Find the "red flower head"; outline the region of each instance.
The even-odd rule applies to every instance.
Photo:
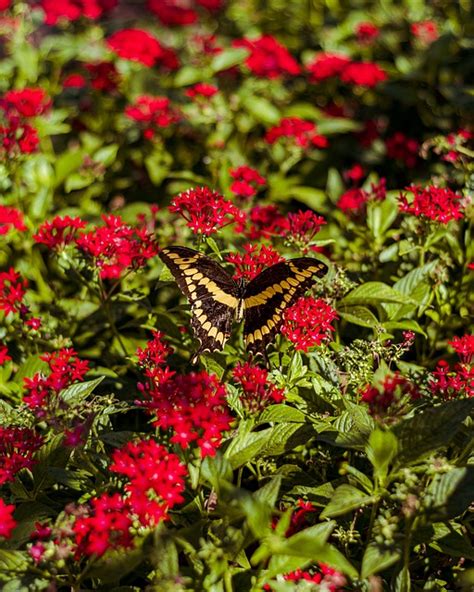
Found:
[[[86,227],[86,222],[77,217],[72,218],[68,216],[63,217],[57,216],[50,222],[46,221],[40,226],[37,233],[32,238],[38,243],[44,244],[50,249],[61,249],[66,245],[74,241],[78,230]]]
[[[407,194],[402,194],[399,199],[399,207],[400,211],[408,213],[418,217],[426,218],[444,224],[463,217],[461,210],[461,196],[457,194],[448,188],[442,188],[431,186],[424,188],[414,185],[406,189],[412,196],[409,202],[407,198]]]
[[[288,139],[287,142],[292,143],[305,149],[310,147],[319,148],[324,148],[328,146],[328,142],[326,138],[316,133],[316,126],[313,122],[307,121],[297,117],[288,117],[280,120],[279,124],[270,128],[265,135],[265,141],[270,144],[273,144],[281,138]]]
[[[252,73],[259,77],[271,79],[279,78],[285,75],[297,76],[301,70],[299,65],[284,46],[279,43],[272,35],[264,35],[255,39],[249,39],[245,38],[238,40],[234,40],[232,44],[235,47],[242,47],[248,49],[250,53],[246,60],[246,65]]]
[[[145,349],[138,348],[136,353],[139,365],[143,368],[154,368],[163,365],[173,350],[163,339],[164,335],[161,331],[153,331],[153,338],[147,342]]]
[[[62,0],[58,1],[52,0],[41,0],[40,4],[45,14],[45,24],[50,25],[55,25],[60,21],[74,21],[84,17],[93,20],[100,18],[104,13],[113,9],[117,5],[117,0]]]
[[[236,269],[233,277],[237,280],[243,278],[247,280],[251,280],[259,274],[265,268],[285,260],[283,257],[270,246],[260,245],[259,251],[257,246],[248,243],[243,246],[245,254],[235,253],[226,256],[226,260],[236,266]]]
[[[314,211],[309,210],[288,214],[288,228],[286,238],[297,244],[300,247],[308,246],[315,236],[326,222],[324,218],[317,215]]]
[[[296,349],[306,352],[311,348],[322,343],[324,341],[330,339],[331,333],[334,329],[331,323],[338,318],[337,312],[321,298],[317,300],[311,297],[302,297],[292,306],[285,311],[284,318],[284,323],[280,332],[284,335],[294,344]]]
[[[15,229],[20,231],[24,231],[27,229],[24,223],[23,218],[23,214],[18,209],[11,207],[0,205],[0,236],[8,234],[10,230]]]
[[[464,364],[469,364],[473,361],[474,357],[474,335],[470,334],[467,334],[461,337],[455,337],[447,343],[452,346],[461,359]]]
[[[193,24],[197,19],[197,14],[189,1],[177,0],[148,0],[148,9],[156,15],[163,25],[172,26],[183,26]]]
[[[11,0],[0,0],[0,10],[2,11],[6,10],[10,7],[11,3]]]
[[[336,207],[346,213],[353,213],[358,214],[362,213],[365,209],[366,204],[368,199],[368,195],[363,189],[359,188],[351,188],[344,193],[339,199],[336,205]]]
[[[350,58],[342,54],[330,53],[321,53],[311,62],[307,65],[307,69],[310,74],[310,81],[317,83],[330,78],[340,76],[346,66],[351,63]]]
[[[219,89],[215,85],[204,83],[198,83],[185,91],[186,96],[194,100],[200,101],[211,98],[219,92]]]
[[[180,115],[178,111],[172,107],[169,99],[165,97],[156,97],[144,95],[137,98],[134,104],[125,108],[125,115],[129,118],[140,123],[144,126],[144,136],[148,139],[152,139],[159,129],[168,127],[180,120]]]
[[[368,62],[354,62],[347,65],[343,70],[340,76],[341,80],[347,84],[358,86],[371,88],[384,81],[387,79],[387,75],[385,71],[376,64]]]
[[[6,118],[5,125],[0,124],[0,159],[4,153],[10,157],[14,157],[20,154],[30,154],[37,150],[39,143],[39,139],[37,130],[29,124],[24,122],[20,116],[11,113],[7,113]]]
[[[66,76],[63,80],[62,85],[63,89],[72,88],[84,88],[87,84],[87,80],[82,74],[78,73],[73,73]]]
[[[13,529],[15,528],[17,524],[16,520],[12,516],[15,509],[15,505],[7,505],[0,497],[0,537],[7,538],[7,539],[11,537]]]
[[[158,40],[146,31],[139,29],[124,29],[115,33],[109,37],[107,42],[111,50],[115,52],[118,56],[124,59],[138,62],[150,67],[158,63],[162,63],[166,67],[173,69],[177,66],[176,58],[171,60],[174,54],[170,55],[170,50],[165,50],[161,45]]]
[[[20,274],[16,272],[12,267],[8,272],[0,272],[0,310],[4,311],[6,315],[13,313],[22,313],[24,309],[23,300],[28,283],[26,279],[22,280]]]
[[[377,26],[370,22],[360,22],[356,27],[355,31],[357,38],[358,42],[364,45],[370,45],[378,38],[380,34],[380,30]]]
[[[431,379],[429,383],[429,388],[432,395],[444,399],[456,399],[464,397],[474,397],[474,366],[468,363],[461,363],[455,364],[453,369],[445,360],[441,360],[437,365],[435,370],[433,371]]]
[[[25,88],[20,90],[9,90],[4,96],[2,101],[4,110],[13,111],[22,117],[29,118],[38,116],[48,111],[51,105],[51,101],[42,88]]]
[[[208,236],[215,233],[220,229],[232,223],[243,223],[246,215],[233,204],[225,199],[221,194],[206,187],[190,189],[181,193],[173,199],[169,208],[170,212],[180,214],[186,221],[188,226],[194,233]]]
[[[43,442],[43,438],[32,430],[28,428],[9,426],[11,427],[0,427],[0,485],[14,480],[15,476],[21,469],[26,468],[30,469],[35,463],[33,456],[36,451],[40,448]]]
[[[366,174],[364,168],[359,164],[357,163],[349,169],[344,172],[344,178],[351,181],[356,184],[363,180]]]
[[[102,61],[103,62],[89,63],[85,64],[85,67],[89,75],[90,83],[93,89],[105,92],[113,92],[117,90],[120,82],[120,75],[115,66],[112,62]]]
[[[270,204],[262,206],[258,205],[253,207],[250,211],[247,221],[249,225],[247,229],[242,225],[237,230],[244,233],[246,237],[253,241],[259,240],[262,238],[269,238],[282,235],[288,230],[288,219],[281,213],[276,205]]]
[[[413,168],[417,165],[419,148],[420,146],[418,141],[412,138],[410,138],[401,132],[396,132],[386,140],[387,157],[399,161],[409,168]]]
[[[234,180],[230,188],[231,191],[237,196],[245,200],[247,200],[255,196],[258,190],[258,186],[262,186],[266,185],[266,179],[259,174],[257,170],[247,166],[241,166],[229,171],[230,175]]]
[[[273,383],[268,380],[268,371],[264,369],[246,362],[247,363],[237,365],[233,371],[233,377],[235,381],[241,388],[243,393],[240,399],[244,408],[251,413],[257,413],[261,411],[269,405],[281,402],[284,398],[283,394],[284,388],[277,388]]]
[[[7,361],[11,361],[12,358],[9,356],[7,347],[3,345],[0,345],[0,367],[4,365]]]
[[[430,20],[426,20],[410,24],[410,30],[413,35],[424,45],[429,45],[438,39],[439,35],[437,25],[434,21]]]
[[[375,386],[367,385],[361,393],[361,400],[369,405],[369,410],[372,415],[384,415],[392,405],[400,403],[406,396],[413,400],[419,398],[420,395],[416,386],[397,372],[392,375],[386,376],[384,380]]]

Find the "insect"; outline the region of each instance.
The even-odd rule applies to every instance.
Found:
[[[247,350],[254,355],[259,354],[266,358],[266,347],[274,338],[283,322],[284,310],[290,306],[320,277],[324,276],[328,270],[325,264],[313,258],[307,257],[293,259],[270,266],[249,282],[235,280],[213,259],[195,250],[179,246],[171,246],[161,250],[160,257],[172,273],[179,287],[191,303],[192,315],[192,327],[200,345],[192,360],[193,364],[201,353],[222,350],[231,332],[233,320],[244,320],[244,338]]]

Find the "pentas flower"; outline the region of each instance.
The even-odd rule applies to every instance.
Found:
[[[347,583],[345,576],[340,572],[322,563],[319,564],[320,573],[312,573],[300,569],[283,576],[286,581],[301,582],[308,582],[311,584],[316,584],[320,587],[318,589],[322,591],[335,592],[342,592]]]
[[[201,234],[208,236],[215,233],[220,229],[232,223],[243,223],[245,220],[245,213],[243,212],[219,193],[207,187],[198,187],[186,191],[180,194],[173,199],[169,208],[170,212],[178,214],[185,219],[189,228],[196,234]]]
[[[216,35],[208,34],[196,34],[191,36],[189,40],[193,47],[193,58],[195,53],[197,57],[208,56],[214,56],[222,52],[223,48],[219,45]]]
[[[448,362],[441,360],[437,365],[431,376],[428,387],[432,395],[444,399],[454,399],[468,397],[474,397],[474,366],[469,363],[460,363],[456,364],[451,368]]]
[[[282,214],[277,206],[272,204],[262,206],[258,205],[253,207],[247,215],[246,225],[240,225],[237,229],[238,232],[242,232],[249,240],[256,241],[265,238],[269,238],[283,235],[288,229],[288,218]]]
[[[361,392],[361,400],[368,404],[370,414],[374,416],[382,416],[386,414],[390,408],[394,409],[407,399],[414,400],[419,398],[420,394],[416,386],[403,376],[397,372],[392,375],[388,375],[379,383],[375,385],[367,385]]]
[[[356,216],[365,212],[366,206],[369,201],[383,201],[386,196],[386,178],[381,178],[378,184],[371,183],[371,187],[370,190],[364,190],[361,188],[351,188],[341,195],[336,205],[336,207],[348,215],[352,214]]]
[[[32,126],[24,121],[21,117],[10,113],[6,115],[5,124],[0,123],[0,160],[5,154],[9,157],[14,157],[20,154],[29,154],[34,152],[38,149],[39,143],[38,131]]]
[[[2,11],[6,10],[10,7],[11,3],[11,0],[0,0],[0,10]]]
[[[331,338],[331,333],[335,330],[331,323],[338,318],[337,312],[327,303],[321,299],[316,299],[312,297],[302,297],[294,304],[290,308],[286,309],[284,316],[284,322],[281,329],[281,333],[287,337],[294,345],[296,350],[307,352],[311,348],[318,345]]]
[[[352,62],[344,68],[340,76],[342,82],[356,86],[371,88],[384,81],[388,78],[387,74],[381,67],[374,63],[368,62]]]
[[[103,215],[104,226],[95,228],[89,232],[81,234],[76,240],[77,248],[88,258],[92,259],[92,265],[97,268],[102,279],[119,279],[124,273],[144,267],[149,259],[157,255],[158,249],[153,237],[143,228],[138,228],[130,226],[124,223],[120,216],[108,215]]]
[[[20,116],[26,118],[30,118],[38,116],[48,111],[51,105],[51,100],[43,89],[39,88],[24,88],[20,90],[9,90],[4,96],[1,102],[3,110],[15,111]]]
[[[184,26],[192,24],[197,21],[197,12],[191,7],[189,2],[182,2],[182,0],[148,0],[148,9],[156,15],[163,25],[170,26]]]
[[[292,513],[291,518],[290,524],[285,534],[286,537],[290,537],[308,526],[309,522],[308,518],[319,510],[310,502],[299,499],[297,502],[297,509]]]
[[[0,205],[0,236],[8,234],[13,228],[19,231],[24,231],[27,229],[24,223],[23,214],[18,209],[11,207]]]
[[[225,0],[195,0],[198,5],[207,10],[211,12],[214,12],[220,10],[223,6],[225,2]]]
[[[360,164],[356,163],[349,169],[344,172],[344,179],[351,181],[356,184],[363,180],[366,174],[364,168]]]
[[[285,260],[281,255],[270,246],[260,245],[259,247],[248,243],[243,246],[245,254],[236,253],[230,254],[225,257],[226,260],[234,265],[236,269],[233,277],[237,280],[242,279],[250,280],[257,276],[263,269],[270,266]]]
[[[110,49],[123,59],[139,62],[148,67],[156,65],[162,65],[171,70],[176,69],[179,64],[176,56],[172,50],[164,48],[154,36],[144,30],[138,29],[123,29],[113,34],[108,38],[107,42]]]
[[[40,448],[43,442],[43,438],[32,429],[21,427],[10,426],[8,427],[0,427],[0,486],[7,482],[13,481],[16,475],[21,469],[26,468],[30,469],[35,462],[33,458],[34,453]]]
[[[474,334],[467,334],[461,337],[455,337],[451,340],[448,341],[448,344],[452,346],[461,359],[464,364],[469,364],[473,361],[474,357]]]
[[[288,214],[288,228],[285,237],[286,239],[300,247],[307,247],[311,242],[324,224],[326,224],[326,220],[311,210],[306,210]]]
[[[1,345],[0,346],[0,366],[3,366],[7,361],[11,361],[12,358],[9,355],[7,346]]]
[[[252,39],[245,38],[233,41],[232,45],[235,47],[242,47],[249,50],[249,55],[246,59],[245,63],[250,72],[259,77],[270,79],[275,79],[287,75],[295,76],[299,74],[301,70],[299,65],[284,46],[279,43],[272,35],[264,35],[258,38]]]
[[[37,233],[32,236],[35,242],[46,245],[50,249],[54,249],[59,250],[71,242],[75,241],[78,231],[86,226],[86,222],[77,217],[64,216],[64,217],[57,216],[50,221],[45,221],[38,229]]]
[[[452,220],[456,220],[463,217],[461,200],[463,197],[448,188],[443,188],[432,186],[422,188],[415,185],[406,188],[407,193],[399,195],[399,207],[400,211],[438,222],[442,224],[446,224]],[[408,198],[408,193],[412,195]]]
[[[146,400],[137,404],[144,406],[155,418],[152,424],[165,430],[170,430],[171,434],[170,441],[186,449],[194,442],[200,450],[201,457],[214,456],[221,443],[223,435],[230,427],[232,419],[227,406],[225,385],[220,382],[216,376],[203,371],[182,375],[170,375],[165,379],[151,380],[148,385],[138,384]]]
[[[373,87],[387,79],[387,75],[385,71],[376,64],[371,62],[361,62],[353,61],[345,55],[333,53],[322,53],[315,58],[312,62],[307,65],[307,69],[310,74],[310,81],[317,83],[327,79],[337,77],[344,83],[356,86],[367,87]]]
[[[114,451],[112,456],[113,462],[110,466],[110,471],[125,475],[128,479],[125,489],[127,496],[125,500],[130,512],[136,515],[143,526],[153,526],[168,518],[168,513],[175,505],[180,504],[184,501],[182,494],[186,488],[184,478],[187,474],[187,469],[180,461],[177,455],[169,452],[164,446],[158,444],[151,439],[134,442],[129,442],[120,449]]]
[[[265,135],[265,141],[270,144],[273,144],[282,138],[291,144],[292,143],[304,149],[311,147],[320,149],[328,146],[328,139],[316,133],[317,131],[316,125],[312,122],[304,120],[298,117],[287,117],[280,120],[279,124],[270,128]]]
[[[33,410],[38,417],[45,417],[50,413],[54,413],[57,408],[65,402],[61,402],[60,392],[75,382],[81,382],[89,369],[88,362],[77,357],[77,353],[71,348],[64,348],[52,353],[43,354],[40,358],[48,364],[49,372],[37,372],[32,378],[26,377],[23,379],[25,392],[23,398],[24,403]]]
[[[144,95],[137,98],[136,101],[125,109],[125,115],[129,118],[142,124],[144,128],[144,137],[150,140],[158,133],[160,129],[166,128],[179,121],[181,117],[178,110],[173,107],[169,99],[165,97]]]
[[[313,61],[307,64],[306,68],[310,75],[310,81],[316,83],[321,82],[327,79],[340,76],[346,66],[351,63],[351,59],[349,57],[342,54],[332,53],[328,53],[324,52],[315,57]]]
[[[101,62],[89,63],[85,63],[85,69],[87,70],[92,88],[96,90],[105,92],[105,93],[117,91],[121,79],[120,74],[115,66],[112,62],[102,61]]]
[[[244,408],[249,412],[253,414],[260,412],[269,405],[279,403],[284,399],[284,388],[278,388],[268,380],[268,371],[265,369],[246,362],[243,364],[239,363],[234,369],[232,374],[234,381],[242,388],[242,393],[240,400]]]
[[[219,92],[219,89],[214,85],[206,83],[198,83],[185,91],[186,96],[194,100],[198,101],[202,101],[203,99],[207,99],[211,98]]]
[[[16,527],[17,523],[13,517],[13,513],[15,509],[15,506],[6,504],[3,499],[0,498],[0,537],[7,538],[7,539],[11,537],[13,529]]]
[[[67,75],[63,80],[62,85],[63,89],[70,88],[83,88],[87,85],[87,81],[83,74],[77,73],[73,73]]]
[[[63,0],[59,1],[53,0],[40,0],[40,5],[45,14],[45,24],[50,25],[55,25],[59,22],[64,21],[76,21],[82,17],[94,20],[98,19],[106,12],[114,8],[117,4],[117,0]]]
[[[416,39],[424,45],[429,45],[438,39],[439,35],[437,24],[431,20],[426,20],[410,24],[410,30]]]
[[[257,170],[247,166],[240,166],[229,171],[230,175],[234,180],[230,187],[233,194],[245,200],[249,200],[257,194],[258,188],[266,185],[266,179],[259,174]]]
[[[406,136],[406,135],[401,132],[395,132],[393,135],[386,139],[385,143],[387,155],[387,157],[398,161],[409,168],[414,168],[418,162],[420,145],[417,140]]]
[[[152,339],[148,341],[145,348],[137,348],[136,355],[137,356],[139,365],[143,368],[155,368],[156,366],[160,366],[166,363],[167,359],[174,350],[163,340],[164,334],[160,331],[154,330]]]
[[[13,313],[23,313],[26,307],[23,304],[23,300],[28,283],[26,279],[22,279],[19,273],[12,268],[6,272],[0,272],[0,310],[4,311],[6,315]]]
[[[72,529],[76,544],[76,558],[84,555],[100,557],[108,550],[122,548],[131,548],[133,544],[133,539],[130,532],[133,522],[127,511],[127,504],[119,493],[113,495],[105,494],[91,500],[91,507],[88,514],[77,517]]]
[[[356,36],[359,43],[363,45],[370,45],[378,38],[380,34],[380,30],[377,26],[370,22],[361,22],[356,26],[355,31]]]

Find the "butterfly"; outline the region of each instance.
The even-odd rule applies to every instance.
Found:
[[[192,314],[191,324],[200,345],[192,360],[193,364],[201,353],[222,350],[229,337],[234,319],[238,321],[244,319],[244,339],[247,350],[254,355],[260,354],[266,358],[266,348],[278,332],[283,322],[285,309],[291,306],[320,277],[324,276],[328,270],[325,264],[313,258],[305,257],[292,259],[272,265],[264,270],[248,283],[242,280],[235,281],[222,266],[209,257],[196,250],[179,246],[170,246],[161,250],[159,255],[171,272],[180,288],[191,304]]]

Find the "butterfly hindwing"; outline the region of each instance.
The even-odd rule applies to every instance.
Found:
[[[161,258],[170,270],[182,292],[186,295],[191,305],[192,313],[192,319],[191,323],[196,337],[200,341],[200,346],[196,355],[205,351],[221,350],[229,336],[235,312],[239,302],[239,289],[237,284],[227,272],[216,262],[199,252],[188,248],[176,246],[162,249],[160,253]]]
[[[291,306],[298,298],[302,296],[315,281],[317,277],[323,277],[327,272],[327,266],[314,258],[303,257],[276,264],[266,269],[257,276],[246,286],[244,294],[244,339],[246,343],[247,350],[252,353],[265,355],[265,348],[274,338],[281,326],[285,309]]]

